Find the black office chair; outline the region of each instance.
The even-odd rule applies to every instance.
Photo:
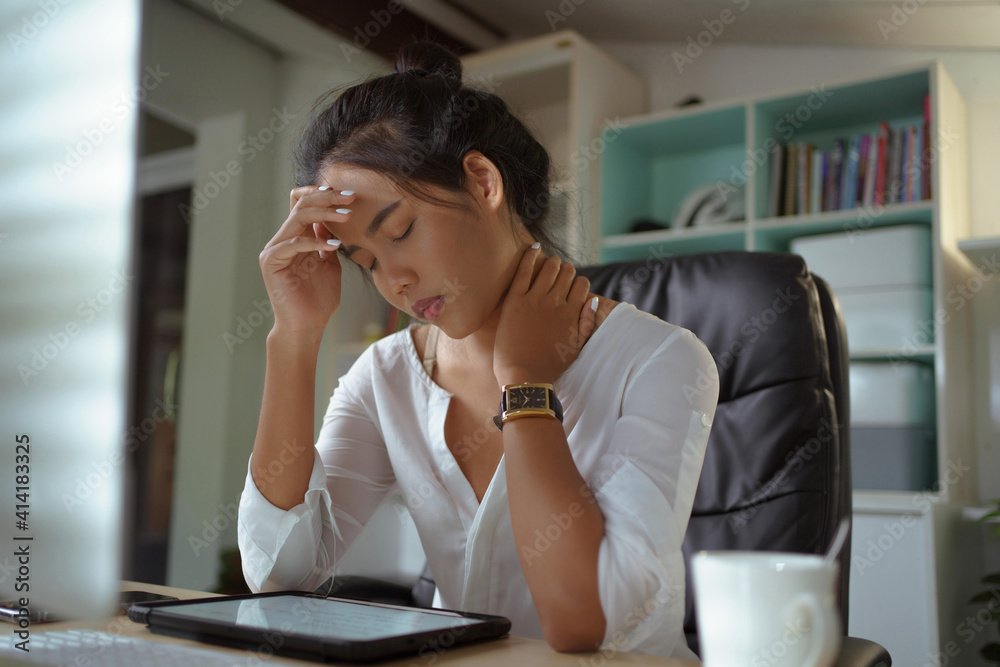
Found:
[[[686,564],[694,551],[728,549],[823,553],[832,541],[841,518],[852,516],[849,432],[849,400],[846,331],[837,301],[823,280],[811,274],[800,256],[787,254],[732,251],[577,268],[590,281],[593,292],[634,306],[694,332],[711,350],[719,370],[720,396],[683,549]],[[388,588],[359,577],[335,578],[335,594],[429,606],[434,590],[427,569],[414,588]],[[892,661],[883,647],[871,641],[847,637],[836,665],[855,667],[888,667]],[[848,627],[850,537],[839,555],[841,573],[838,601],[844,633]],[[688,566],[685,629],[689,645],[699,654],[693,592]]]

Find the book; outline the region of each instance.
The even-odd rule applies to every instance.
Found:
[[[810,177],[811,167],[811,157],[813,149],[812,145],[806,142],[798,142],[798,148],[796,186],[796,205],[795,210],[796,214],[807,214],[809,211]]]
[[[824,178],[828,152],[825,151],[813,150],[812,157],[809,205],[809,213],[818,213],[822,211]]]
[[[835,139],[834,145],[829,154],[826,177],[824,201],[824,211],[836,210],[839,206],[840,196],[839,186],[840,182],[841,168],[844,150],[844,143],[843,139]]]
[[[877,151],[876,178],[874,187],[873,200],[875,205],[883,205],[886,186],[887,156],[890,129],[887,122],[880,122],[877,143]]]
[[[887,179],[887,191],[885,197],[885,203],[890,204],[900,202],[901,188],[902,154],[903,154],[903,129],[896,128],[891,130],[890,139],[890,164]]]
[[[848,141],[848,146],[842,170],[842,179],[841,210],[854,208],[857,195],[857,178],[859,166],[860,152],[860,135],[852,135]]]
[[[783,176],[783,159],[786,148],[782,145],[776,143],[771,152],[770,164],[771,164],[769,189],[768,212],[768,217],[776,217],[781,214]]]
[[[870,135],[868,149],[866,159],[865,176],[863,184],[863,188],[862,205],[867,208],[873,206],[875,202],[875,187],[877,179],[878,158],[879,148],[879,138],[877,133]]]
[[[785,166],[784,197],[782,215],[794,215],[795,209],[795,201],[796,189],[795,185],[796,169],[796,162],[798,151],[796,144],[793,142],[787,144]]]
[[[914,202],[922,200],[922,194],[921,190],[922,186],[923,160],[922,141],[922,130],[915,125],[910,125],[909,130],[912,137],[911,141],[912,145],[910,179],[909,191],[910,197],[909,201]]]
[[[900,202],[905,203],[910,201],[911,170],[912,168],[911,159],[913,148],[911,126],[902,128],[903,136],[903,146],[900,177],[901,193]]]
[[[922,130],[922,134],[923,138],[922,143],[922,168],[923,179],[922,182],[922,195],[921,199],[931,199],[931,175],[930,152],[931,141],[930,136],[931,119],[930,98],[929,94],[924,96],[924,120]]]
[[[859,151],[858,181],[856,188],[855,206],[864,204],[865,183],[867,179],[868,163],[868,154],[871,141],[871,135],[865,134],[860,136]]]

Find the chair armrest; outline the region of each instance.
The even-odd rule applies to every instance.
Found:
[[[866,639],[851,637],[844,637],[840,654],[834,667],[890,667],[892,663],[891,658],[886,649],[877,643]]]

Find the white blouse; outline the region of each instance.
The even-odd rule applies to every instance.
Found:
[[[434,606],[505,616],[512,621],[511,635],[544,639],[540,623],[519,560],[511,526],[503,457],[480,503],[444,439],[444,422],[452,394],[433,382],[421,363],[408,328],[371,344],[342,378],[331,398],[315,448],[314,467],[303,503],[285,512],[264,499],[248,472],[239,507],[238,538],[245,578],[253,591],[314,589],[335,572],[333,568],[386,496],[399,489],[408,506],[437,587]],[[607,624],[602,651],[632,651],[694,659],[684,640],[685,584],[681,546],[691,511],[718,396],[718,375],[713,356],[694,334],[621,301],[594,332],[570,367],[552,384],[564,410],[564,426],[573,459],[603,512],[605,533],[599,549],[599,596]],[[486,420],[462,446],[474,451],[477,436],[482,443],[495,424]],[[531,547],[544,550],[546,539],[558,539],[556,521]]]

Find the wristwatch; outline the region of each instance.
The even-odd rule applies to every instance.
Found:
[[[552,384],[548,383],[518,383],[520,384],[503,385],[499,413],[493,419],[499,430],[503,430],[503,424],[508,420],[532,416],[546,416],[563,421],[562,407],[554,392]]]

